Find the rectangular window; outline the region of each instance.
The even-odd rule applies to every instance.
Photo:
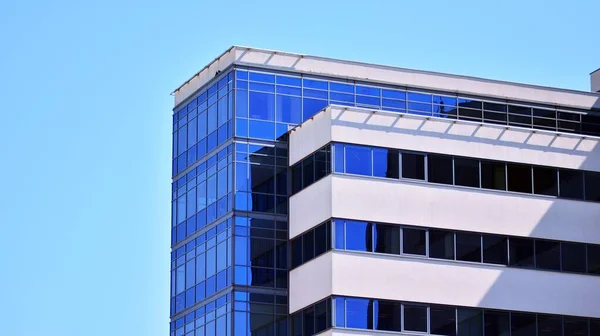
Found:
[[[346,250],[367,251],[372,252],[372,226],[370,223],[355,221],[346,221]]]
[[[427,332],[427,306],[412,305],[408,305],[404,304],[404,330],[408,331]]]
[[[481,161],[481,184],[482,188],[498,190],[506,190],[506,176],[505,165],[504,163],[489,161]]]
[[[302,240],[302,236],[301,236],[297,238],[296,238],[291,241],[292,263],[292,268],[296,267],[302,264],[303,262],[303,258],[302,247],[303,243]]]
[[[454,260],[454,234],[452,231],[440,230],[429,230],[429,257],[434,258],[447,259]]]
[[[484,319],[485,323],[484,328],[484,335],[491,335],[506,336],[510,335],[509,313],[505,312],[495,311],[490,311],[486,310],[484,313]]]
[[[334,224],[335,232],[335,248],[338,249],[344,249],[344,240],[345,242],[344,235],[344,222],[341,220],[336,220],[332,223]]]
[[[563,326],[564,336],[575,336],[588,335],[588,320],[583,318],[565,317],[563,321]]]
[[[400,254],[400,227],[395,225],[390,225],[374,224],[375,242],[375,252],[381,253],[394,254]]]
[[[600,245],[587,245],[587,272],[593,274],[600,274]]]
[[[346,173],[371,176],[372,174],[371,148],[363,146],[349,145],[345,145],[346,167]]]
[[[474,262],[481,262],[481,235],[472,233],[468,233],[456,232],[456,256],[457,260],[467,261]]]
[[[375,306],[375,330],[396,331],[402,331],[401,326],[401,304],[397,302],[379,300]]]
[[[529,267],[534,267],[534,241],[531,239],[511,237],[509,241],[509,249],[510,253],[509,255],[510,265],[514,266]]]
[[[600,173],[594,172],[585,172],[585,199],[589,201],[600,202]]]
[[[461,186],[480,187],[479,178],[479,160],[475,159],[459,158],[454,158],[454,164],[455,184]]]
[[[507,238],[502,236],[496,235],[483,235],[483,262],[486,263],[508,265],[508,249]]]
[[[530,336],[536,334],[536,314],[516,313],[511,313],[511,336]]]
[[[436,306],[430,306],[430,333],[436,335],[447,335],[452,336],[456,335],[456,309],[452,307]]]
[[[419,229],[411,229],[405,228],[402,229],[403,243],[403,253],[408,254],[422,255],[426,255],[426,231]]]
[[[315,181],[314,162],[314,156],[310,155],[302,161],[303,179],[302,187],[305,188],[310,185]]]
[[[457,309],[458,327],[458,336],[483,336],[483,315],[482,310],[478,309],[459,308]]]
[[[338,327],[345,327],[345,299],[343,298],[334,298],[335,304],[335,326]]]
[[[555,168],[539,167],[533,167],[534,183],[534,194],[546,195],[551,196],[558,196],[558,180],[557,171]]]
[[[537,324],[538,328],[539,336],[562,336],[562,318],[558,316],[547,315],[543,315],[539,314],[537,317]]]
[[[586,272],[586,245],[578,243],[569,243],[563,242],[561,244],[561,248],[562,270],[570,272]]]
[[[344,145],[342,144],[337,144],[337,143],[333,145],[334,157],[334,171],[336,172],[343,173],[344,171]]]
[[[447,184],[453,184],[453,161],[451,156],[428,154],[428,178],[429,182]]]
[[[425,165],[424,160],[425,156],[420,154],[406,153],[402,153],[402,177],[405,178],[424,180],[425,178]]]
[[[560,246],[560,242],[541,240],[535,240],[535,260],[536,268],[552,270],[560,270],[561,268],[560,261],[561,263]]]
[[[315,257],[320,255],[324,253],[328,250],[328,242],[327,227],[325,224],[321,224],[321,225],[315,228],[314,230],[315,250],[315,254],[314,252]]]
[[[374,148],[373,151],[373,175],[377,177],[395,178],[395,179],[399,178],[399,150],[390,149]]]
[[[564,198],[579,199],[581,200],[584,199],[584,175],[582,171],[569,170],[565,169],[559,169],[559,179],[560,197]]]
[[[304,234],[302,239],[303,243],[303,262],[306,262],[314,258],[314,231],[310,230]]]
[[[525,193],[532,193],[532,178],[531,167],[526,165],[514,164],[509,163],[507,166],[507,171],[508,191],[511,191]]]
[[[372,306],[371,300],[366,299],[348,298],[344,301],[346,301],[346,325],[348,328],[369,329],[373,329]]]

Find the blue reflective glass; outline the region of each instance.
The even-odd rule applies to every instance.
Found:
[[[250,120],[249,125],[249,137],[253,138],[272,140],[276,139],[275,138],[275,130],[274,123],[270,122],[260,121],[254,120]]]
[[[382,101],[382,105],[385,109],[385,107],[389,107],[397,109],[405,109],[406,107],[406,103],[407,102],[403,101],[388,99],[383,99]]]
[[[237,90],[236,93],[236,116],[240,117],[244,117],[247,118],[248,116],[248,92],[244,90]]]
[[[236,135],[242,137],[247,137],[248,135],[248,120],[244,119],[237,118],[236,121]]]
[[[327,95],[328,95],[327,91],[316,90],[310,89],[304,89],[304,97],[312,98],[327,99]]]
[[[372,251],[372,225],[365,222],[353,221],[346,221],[345,230],[346,239],[345,244],[345,250],[368,251]]]
[[[355,102],[354,101],[354,95],[352,94],[338,93],[334,92],[330,92],[330,99],[333,101],[341,101],[351,103]]]
[[[338,83],[334,82],[330,82],[330,89],[331,91],[335,91],[349,93],[354,93],[354,85],[350,84]]]
[[[301,86],[302,84],[301,78],[297,77],[277,76],[276,75],[276,80],[277,84],[282,84],[294,86]]]
[[[247,81],[243,81],[239,80],[236,83],[236,88],[239,89],[248,89],[248,85],[249,86]]]
[[[276,106],[276,120],[280,122],[284,122],[288,123],[299,124],[302,119],[302,102],[301,98],[289,96],[277,95]]]
[[[373,148],[373,176],[392,178],[399,178],[399,152],[398,150],[378,148]]]
[[[188,146],[190,146],[194,145],[197,141],[197,119],[195,118],[188,122],[188,138],[187,143],[188,141]]]
[[[311,88],[316,89],[327,90],[328,88],[328,84],[326,81],[322,81],[310,79],[303,79],[303,84],[305,88]]]
[[[228,126],[229,125],[225,124],[220,127],[219,128],[217,134],[218,132],[218,144],[222,144],[223,143],[227,140],[228,134]]]
[[[380,89],[378,88],[363,86],[357,85],[356,88],[356,94],[359,95],[375,96],[378,97],[380,96]]]
[[[178,137],[178,142],[177,146],[178,150],[178,155],[183,153],[187,148],[187,126],[185,125],[177,131]]]
[[[358,104],[374,106],[380,106],[380,98],[365,96],[356,95],[356,103]]]
[[[372,174],[371,148],[362,146],[352,145],[345,145],[345,157],[346,161],[345,170],[346,173],[364,175],[371,176]]]
[[[249,79],[250,81],[254,81],[270,83],[275,83],[275,76],[271,74],[259,73],[254,72],[250,72],[249,75]]]
[[[210,133],[217,129],[217,104],[212,104],[208,109],[207,129],[208,133]]]
[[[433,96],[433,100],[434,104],[449,106],[456,106],[458,101],[456,97],[440,96]]]
[[[237,70],[236,73],[236,78],[239,79],[243,79],[247,80],[248,78],[248,73],[247,71]]]
[[[346,327],[350,328],[367,329],[372,329],[372,317],[373,319],[372,310],[372,306],[368,299],[346,298]]]
[[[344,221],[340,220],[335,220],[334,222],[335,236],[335,248],[338,249],[344,249]]]
[[[421,112],[427,114],[431,114],[432,112],[432,105],[430,104],[418,103],[412,102],[408,102],[408,110],[412,111]]]
[[[208,152],[216,148],[217,144],[217,132],[214,132],[210,134],[207,139],[207,152]]]
[[[342,144],[336,143],[332,146],[334,146],[334,171],[336,172],[343,173],[344,171],[344,145]]]
[[[432,101],[432,96],[428,94],[419,93],[413,92],[408,92],[408,100],[410,101],[426,103],[431,103]]]
[[[268,92],[274,93],[275,91],[275,85],[271,84],[267,84],[261,83],[250,82],[250,90],[252,90]]]
[[[307,120],[313,116],[318,112],[324,109],[328,104],[326,100],[320,100],[316,99],[304,98],[303,101],[304,106],[303,109],[303,121]]]
[[[280,86],[278,85],[276,89],[278,94],[287,94],[292,95],[301,96],[302,92],[303,91],[299,88],[292,87]]]
[[[275,95],[266,93],[250,92],[249,95],[250,95],[249,114],[250,118],[265,120],[274,120],[275,110],[274,111],[275,103]]]
[[[277,140],[280,136],[281,136],[287,133],[290,126],[291,125],[277,123],[276,125],[275,136]]]

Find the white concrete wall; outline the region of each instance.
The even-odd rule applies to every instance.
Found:
[[[552,239],[600,244],[600,231],[599,226],[600,204],[518,194],[431,184],[406,182],[355,176],[345,176],[335,175],[331,177],[332,199],[332,217],[439,228],[444,228],[477,232]],[[303,213],[310,210],[292,202],[293,212]],[[312,203],[328,202],[328,194],[310,196],[319,198]],[[290,222],[290,233],[294,232],[298,222],[292,218]],[[314,218],[313,226],[321,222],[323,218]]]
[[[500,267],[488,266],[479,264],[467,265],[444,261],[334,251],[322,256],[292,271],[290,277],[290,313],[303,308],[309,300],[317,301],[329,295],[351,296],[474,307],[593,317],[600,317],[600,292],[596,290],[600,284],[600,278],[591,276]],[[307,279],[318,274],[319,284]],[[331,293],[324,293],[329,286],[331,280]],[[332,278],[328,279],[330,269]],[[324,273],[313,273],[319,271]]]
[[[600,69],[599,69],[590,74],[591,86],[591,91],[594,92],[600,92]]]
[[[332,177],[331,175],[324,178],[289,198],[290,205],[289,210],[289,235],[290,239],[332,217],[332,194],[331,183]]]
[[[389,84],[397,84],[415,87],[470,94],[489,96],[498,98],[547,103],[587,109],[593,106],[600,107],[600,96],[590,93],[498,81],[469,77],[399,68],[296,54],[240,47],[233,47],[219,59],[214,61],[221,67],[234,63],[253,66],[265,67],[311,74],[329,76],[339,76],[345,78],[365,80]],[[181,102],[196,90],[203,81],[194,79],[175,91],[175,104]],[[212,70],[203,69],[197,77],[204,78],[203,72],[209,73],[208,78]],[[212,63],[207,68],[213,67]]]
[[[507,129],[498,125],[480,125],[476,123],[462,123],[449,120],[406,115],[402,117],[397,114],[381,112],[373,113],[369,110],[352,108],[347,109],[333,106],[330,114],[317,115],[315,123],[330,123],[324,119],[331,115],[332,133],[332,141],[361,144],[375,146],[462,156],[576,169],[582,169],[600,171],[600,138],[545,132],[514,128]],[[302,139],[310,136],[302,134]]]
[[[331,124],[331,109],[327,108],[326,110],[320,112],[291,131],[289,137],[289,162],[290,166],[314,152],[331,141],[331,133],[332,129]]]

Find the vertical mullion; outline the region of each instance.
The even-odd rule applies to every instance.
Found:
[[[398,159],[399,165],[398,169],[399,175],[399,179],[402,179],[402,158],[403,156],[401,151],[399,151],[398,154]]]

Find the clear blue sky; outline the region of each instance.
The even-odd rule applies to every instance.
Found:
[[[138,1],[47,1],[5,0],[0,2],[0,335],[102,335],[168,335],[171,118],[172,98],[169,93],[228,47],[235,44],[400,66],[584,90],[589,90],[589,73],[600,66],[599,1],[593,0],[568,3],[564,1],[309,1]]]

